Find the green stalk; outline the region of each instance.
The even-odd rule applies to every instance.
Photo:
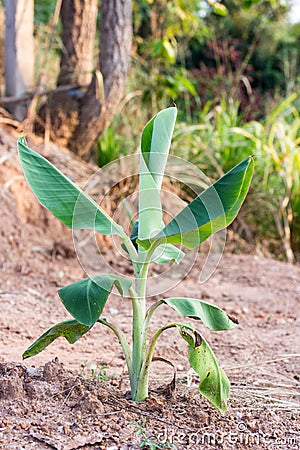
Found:
[[[149,326],[150,321],[152,317],[152,316],[156,310],[160,305],[164,303],[163,300],[160,300],[158,301],[150,307],[146,313],[145,321],[144,325],[144,329],[146,333]]]
[[[150,343],[140,372],[140,376],[138,382],[140,391],[143,392],[147,392],[147,396],[148,394],[148,389],[149,379],[150,367],[154,352],[157,341],[161,334],[167,329],[176,327],[176,324],[172,323],[162,327],[158,330],[155,333],[152,338]]]
[[[133,378],[132,400],[139,401],[143,400],[147,397],[147,393],[141,393],[139,389],[138,383],[140,372],[145,355],[146,350],[144,330],[144,324],[146,309],[146,292],[147,274],[149,263],[143,265],[139,278],[136,281],[137,292],[133,296],[133,292],[131,289],[130,294],[132,299],[133,311],[132,347],[132,356]]]
[[[132,242],[128,236],[127,236],[123,239],[123,243],[127,250],[134,269],[134,273],[136,277],[139,272],[138,254]]]
[[[133,401],[143,401],[148,395],[148,380],[144,381],[141,372],[146,356],[147,326],[145,329],[146,311],[146,299],[147,279],[148,271],[152,256],[156,248],[156,243],[146,252],[143,251],[139,252],[139,263],[140,271],[136,279],[136,292],[132,288],[128,290],[132,299],[133,311],[132,346],[132,358],[133,380],[133,388],[131,391]]]
[[[130,380],[131,387],[133,384],[133,375],[132,358],[131,351],[128,343],[125,337],[125,335],[110,323],[103,319],[98,319],[97,322],[103,325],[104,325],[113,331],[117,337],[121,345],[125,358],[128,371]]]

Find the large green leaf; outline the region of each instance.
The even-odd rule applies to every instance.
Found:
[[[42,351],[56,339],[59,337],[65,337],[70,344],[74,343],[83,335],[90,330],[91,327],[86,326],[80,323],[75,320],[69,320],[55,325],[48,330],[33,343],[27,349],[23,354],[23,359],[34,356]]]
[[[81,229],[91,229],[103,234],[116,234],[123,238],[125,234],[122,227],[115,223],[111,217],[90,197],[79,188],[68,178],[55,168],[50,162],[27,146],[25,138],[21,137],[18,141],[18,148],[21,164],[28,182],[33,192],[41,204],[54,214],[58,219],[70,228]]]
[[[217,331],[220,330],[228,330],[236,327],[237,323],[235,320],[230,318],[223,310],[216,306],[198,299],[192,298],[178,298],[167,298],[162,301],[183,316],[195,319],[200,319],[209,329]]]
[[[59,290],[59,295],[64,305],[71,315],[79,322],[87,326],[91,326],[98,320],[113,286],[115,285],[122,296],[127,292],[131,285],[131,280],[118,276],[106,274],[98,274],[91,278],[87,278],[66,286]]]
[[[163,177],[167,160],[172,137],[177,114],[177,107],[170,107],[159,112],[144,128],[141,141],[141,154],[146,164],[148,170],[155,181],[157,188],[161,187]]]
[[[146,126],[143,132],[141,142],[140,169],[139,214],[139,239],[146,239],[157,233],[161,229],[162,219],[162,213],[160,197],[160,190],[167,160],[170,146],[177,113],[177,109],[174,107],[160,111]]]
[[[188,353],[189,361],[192,367],[198,375],[200,379],[200,383],[198,388],[200,393],[213,405],[221,412],[225,413],[227,409],[227,404],[230,392],[230,383],[224,371],[219,366],[215,356],[208,344],[198,332],[188,325],[176,324],[182,337],[189,344]]]
[[[136,243],[148,250],[152,243],[159,241],[175,244],[180,244],[190,249],[194,248],[209,237],[214,233],[228,226],[236,217],[249,189],[253,173],[253,157],[248,157],[223,176],[199,195],[176,216],[158,233],[150,239],[138,239]]]

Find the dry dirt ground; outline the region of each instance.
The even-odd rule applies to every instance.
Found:
[[[22,361],[22,353],[33,340],[54,324],[69,318],[57,295],[57,289],[84,276],[73,250],[70,234],[36,204],[25,183],[16,158],[15,135],[0,128],[0,266],[1,274],[0,297],[1,302],[0,325],[0,448],[7,449],[135,449],[140,448],[217,449],[298,449],[300,445],[299,412],[300,408],[299,377],[299,320],[300,266],[293,266],[255,254],[230,254],[226,251],[214,275],[202,286],[198,281],[201,257],[187,277],[169,295],[198,297],[216,304],[238,319],[240,324],[233,330],[225,332],[210,332],[194,322],[208,340],[231,381],[231,397],[227,414],[220,416],[197,392],[197,378],[189,368],[186,356],[187,348],[171,330],[162,335],[156,354],[173,362],[177,370],[176,391],[170,396],[154,393],[143,403],[133,403],[126,394],[128,387],[124,359],[117,341],[104,327],[97,326],[71,347],[62,337],[36,357]],[[129,338],[131,314],[130,304],[113,295],[105,309],[106,317],[120,326]],[[152,389],[172,379],[172,369],[160,363],[153,363]],[[154,322],[156,327],[178,318],[172,310],[162,307]],[[126,272],[126,262],[121,261],[118,267]],[[68,167],[81,163],[69,159]],[[81,166],[82,171],[93,171],[88,166]]]

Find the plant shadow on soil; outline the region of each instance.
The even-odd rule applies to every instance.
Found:
[[[172,361],[177,370],[176,391],[153,392],[145,402],[133,403],[127,396],[128,386],[124,359],[117,341],[104,327],[98,326],[72,346],[62,339],[58,339],[39,355],[23,362],[20,356],[30,343],[52,325],[69,317],[56,294],[59,287],[77,280],[83,276],[83,272],[75,257],[70,233],[41,208],[27,188],[16,157],[16,135],[0,129],[0,205],[2,216],[0,227],[1,306],[0,323],[0,448],[9,450],[34,449],[139,449],[144,441],[144,448],[221,449],[243,448],[268,449],[299,448],[300,440],[299,421],[299,306],[300,266],[294,266],[255,254],[250,255],[225,253],[217,270],[205,285],[198,283],[201,257],[187,277],[167,295],[199,297],[219,306],[239,320],[239,326],[229,332],[209,332],[198,322],[193,322],[211,345],[231,382],[231,397],[227,414],[220,416],[197,392],[197,379],[188,366],[186,344],[170,331],[163,334],[155,355]],[[118,324],[129,338],[131,313],[130,304],[113,295],[105,310],[106,318]],[[152,388],[168,383],[172,378],[172,368],[155,362],[152,371]],[[174,320],[177,315],[163,305],[156,317],[155,328]],[[70,163],[76,170],[90,176],[92,168],[73,159]],[[105,369],[97,378],[90,368],[96,365]],[[55,147],[44,150],[52,159],[56,157]],[[118,270],[126,270],[126,262],[120,262]],[[107,249],[108,260],[113,258]]]

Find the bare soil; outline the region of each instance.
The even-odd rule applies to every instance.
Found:
[[[59,288],[84,276],[73,249],[70,233],[39,206],[27,187],[16,157],[15,134],[0,128],[0,262],[1,274],[0,297],[1,302],[0,325],[0,448],[9,450],[34,449],[135,449],[140,448],[217,449],[300,449],[299,412],[300,408],[299,377],[300,338],[299,321],[300,268],[257,254],[231,254],[226,251],[214,275],[203,285],[199,285],[199,271],[203,260],[201,254],[189,275],[168,295],[197,297],[216,304],[238,319],[239,327],[228,332],[212,332],[193,322],[210,343],[231,382],[231,397],[227,414],[221,416],[197,392],[197,377],[189,367],[186,356],[187,348],[170,329],[162,335],[156,354],[171,361],[177,369],[176,390],[170,394],[156,388],[172,380],[172,368],[157,362],[153,362],[151,396],[144,403],[133,403],[128,396],[128,384],[124,358],[115,336],[99,325],[72,346],[61,337],[36,357],[22,361],[22,352],[51,325],[69,318],[57,295]],[[131,305],[113,294],[105,308],[105,316],[120,327],[130,337]],[[91,174],[93,168],[72,158],[65,150],[58,154],[54,147],[42,149],[51,159],[67,158],[69,170],[74,166],[74,172]],[[171,309],[161,307],[154,323],[156,327],[179,318]],[[126,272],[126,261],[121,261],[118,267]]]

